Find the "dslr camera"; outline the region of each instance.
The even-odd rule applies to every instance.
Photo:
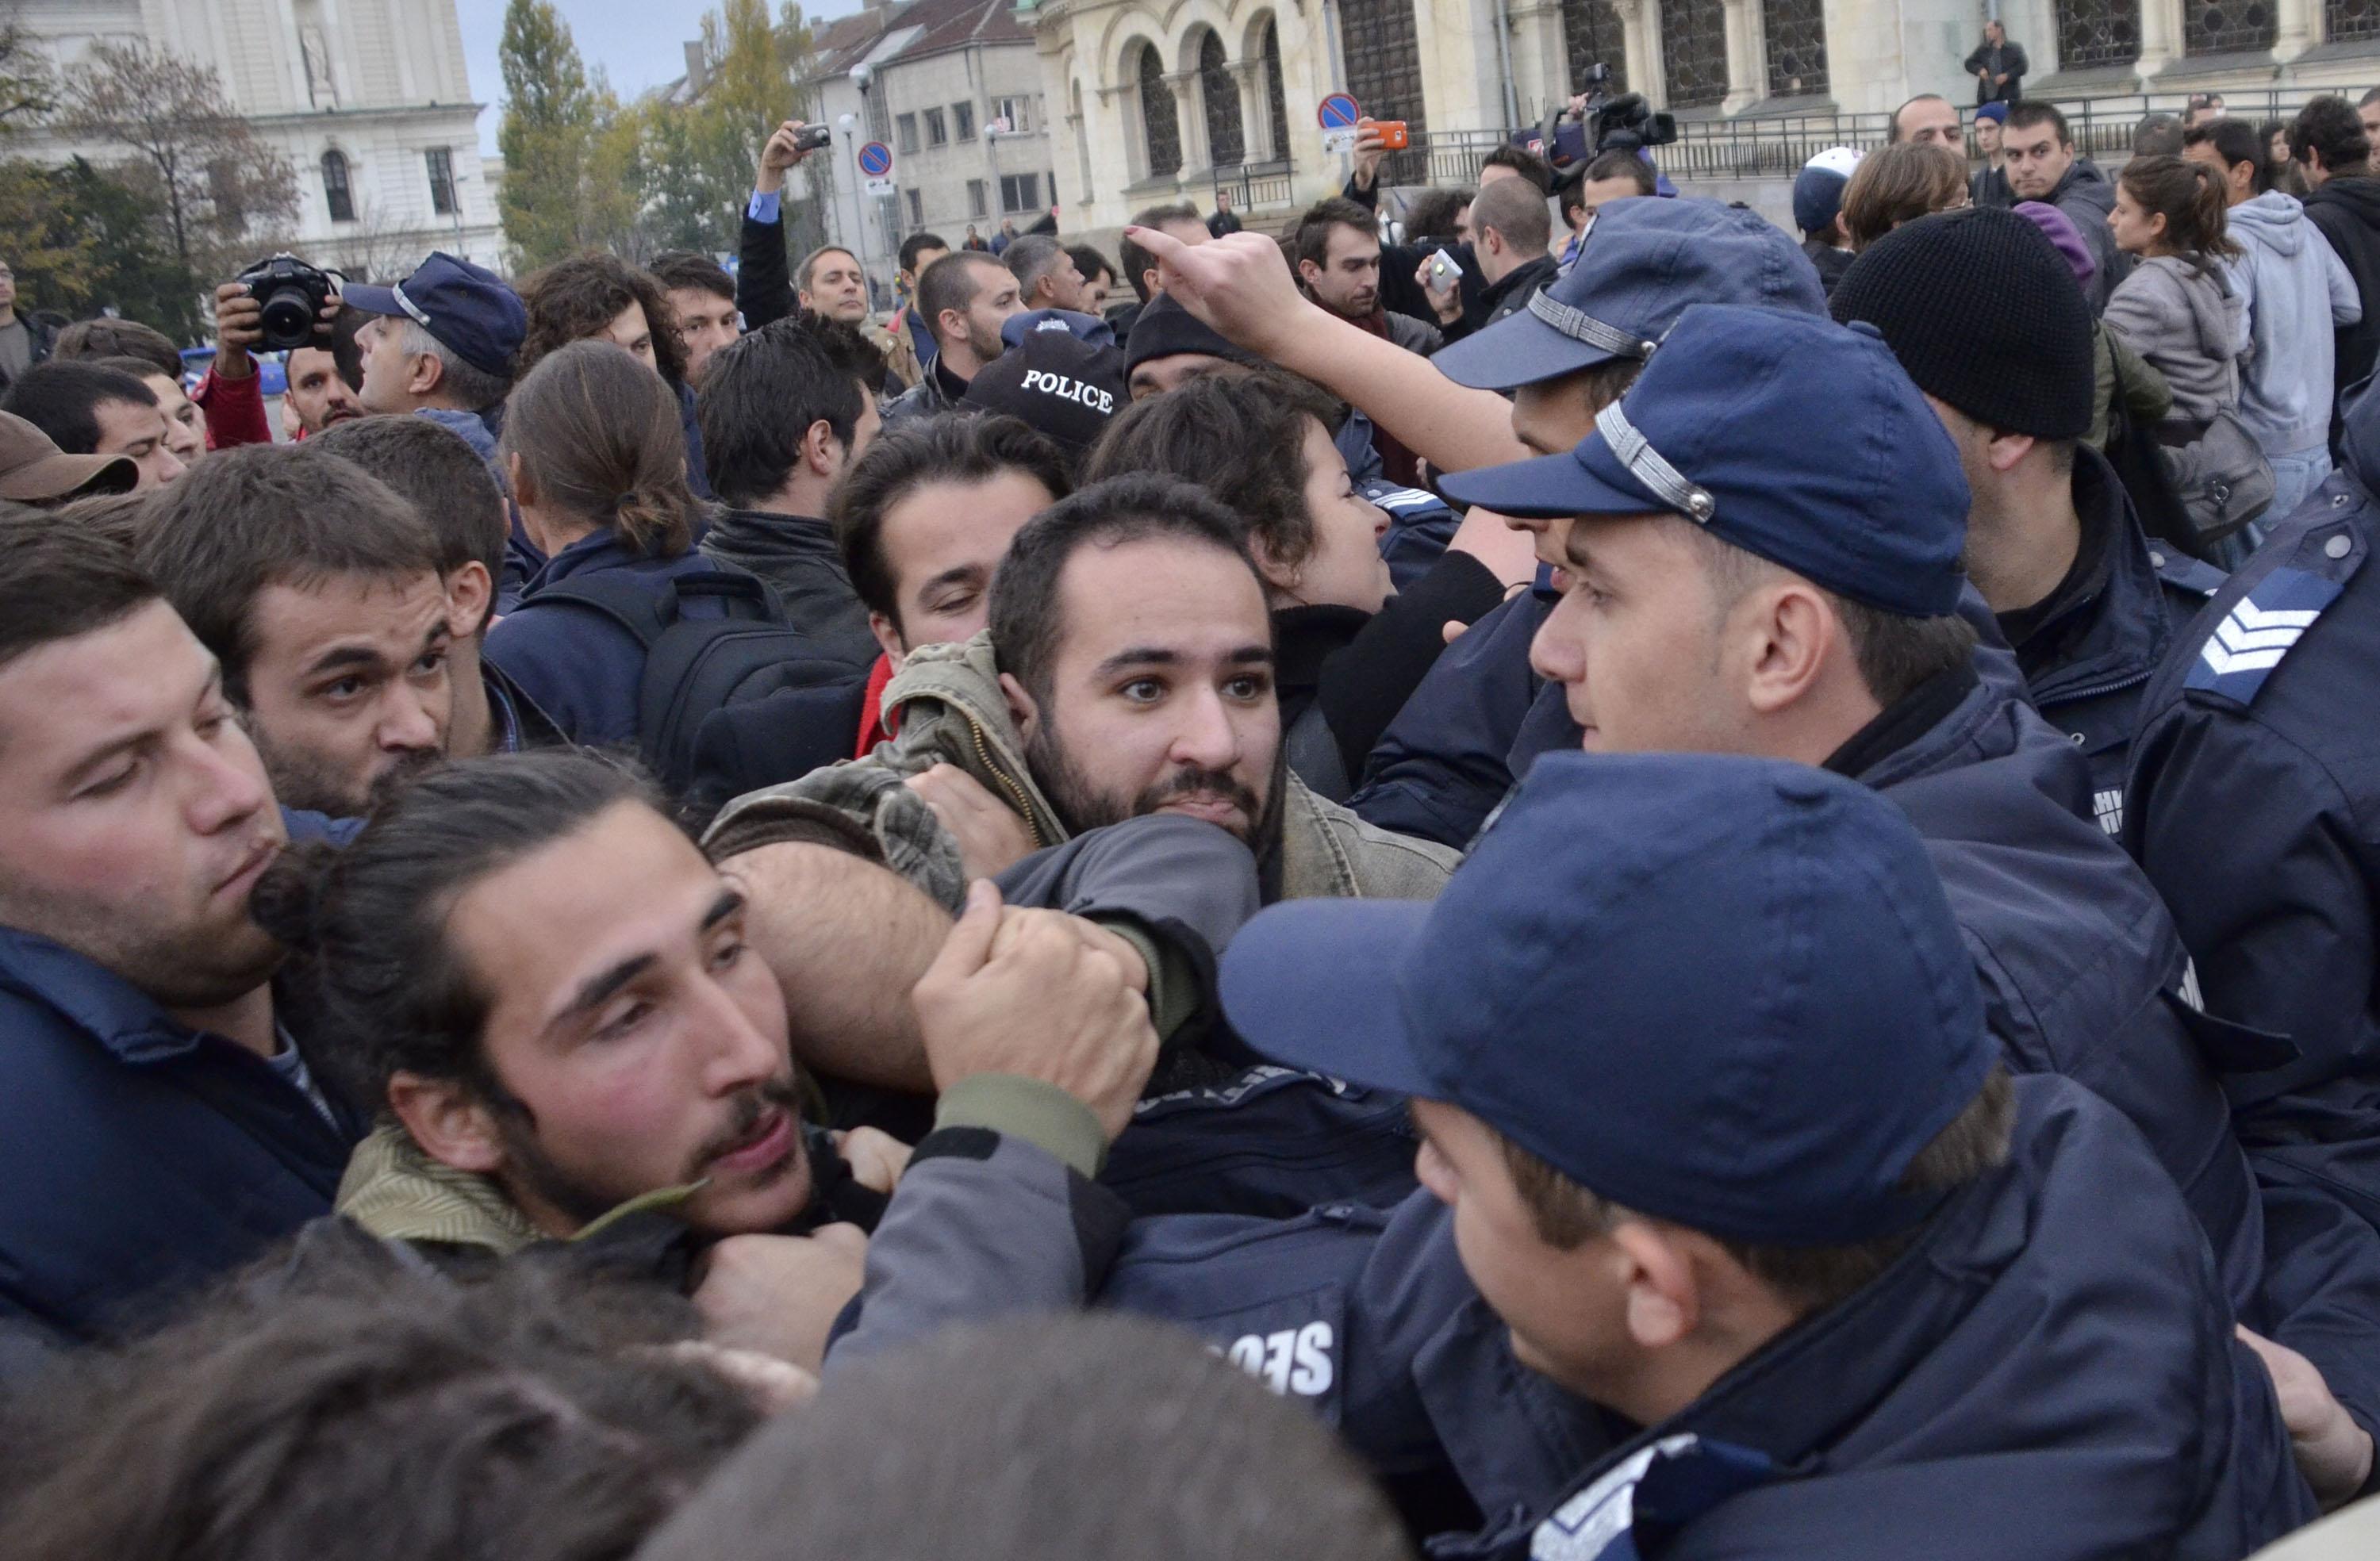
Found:
[[[284,251],[252,264],[233,279],[247,285],[262,309],[262,349],[289,350],[314,345],[322,310],[326,307],[334,285],[332,274]]]
[[[1644,95],[1631,91],[1595,108],[1592,135],[1594,154],[1614,150],[1633,150],[1672,143],[1679,138],[1674,117],[1667,112],[1653,112]]]

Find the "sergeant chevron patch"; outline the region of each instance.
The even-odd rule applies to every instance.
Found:
[[[2243,704],[2252,702],[2266,678],[2341,591],[2338,583],[2301,570],[2277,568],[2231,608],[2201,647],[2184,687],[2218,693]]]

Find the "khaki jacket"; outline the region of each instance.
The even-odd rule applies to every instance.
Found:
[[[856,821],[872,832],[889,865],[954,911],[962,904],[967,879],[957,847],[929,806],[902,782],[942,761],[958,767],[1012,806],[1026,822],[1038,848],[1064,842],[1069,833],[1031,775],[994,668],[988,633],[962,644],[922,647],[911,653],[882,696],[885,711],[901,711],[900,733],[865,757],[824,768],[802,779],[739,797],[720,813],[703,841],[715,860],[769,841],[781,825],[831,812],[844,828]],[[1453,849],[1378,829],[1287,775],[1281,823],[1281,898],[1433,898],[1462,858]]]

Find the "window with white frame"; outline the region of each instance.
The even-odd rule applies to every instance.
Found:
[[[945,115],[943,109],[936,107],[924,110],[924,125],[927,145],[930,147],[940,147],[947,144],[948,139]]]
[[[1014,214],[1038,212],[1039,208],[1039,192],[1040,177],[1038,174],[1002,175],[1002,210],[1004,213]]]
[[[1029,134],[1033,127],[1030,98],[1024,96],[997,97],[993,103],[995,116],[1007,121],[1007,134]]]
[[[963,142],[974,140],[976,137],[975,104],[971,101],[952,104],[952,113],[953,117],[956,139]]]
[[[434,214],[444,216],[453,215],[458,211],[451,152],[448,148],[433,148],[426,150],[425,160]]]
[[[966,181],[968,213],[969,218],[979,219],[989,215],[989,189],[988,181],[980,178]]]
[[[916,115],[904,113],[896,116],[897,140],[898,151],[904,154],[914,154],[919,151],[918,128]]]

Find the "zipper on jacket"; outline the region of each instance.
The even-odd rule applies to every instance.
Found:
[[[2099,696],[2147,683],[2151,675],[2147,671],[2123,676],[2117,680],[2068,691],[2060,690],[2041,705],[2044,712],[2064,703]]]
[[[1022,789],[1000,764],[995,763],[990,751],[981,727],[971,716],[966,716],[971,741],[979,762],[999,782],[1025,822],[1037,850],[1050,843],[1043,840],[1028,799]]]

